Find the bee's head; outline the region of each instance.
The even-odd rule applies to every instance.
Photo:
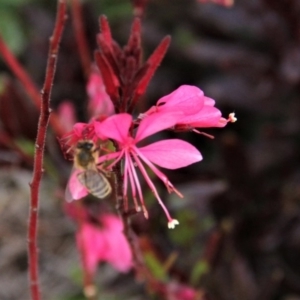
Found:
[[[92,141],[86,140],[88,141],[82,141],[78,142],[77,146],[75,147],[78,149],[86,150],[90,150],[94,147],[94,143]]]

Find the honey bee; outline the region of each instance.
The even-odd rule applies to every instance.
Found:
[[[102,172],[98,169],[96,164],[99,154],[99,150],[95,144],[92,140],[82,140],[77,143],[74,154],[74,168],[78,170],[82,170],[82,172],[78,173],[77,177],[80,183],[87,189],[89,193],[98,198],[102,199],[109,195],[112,189],[110,183]]]

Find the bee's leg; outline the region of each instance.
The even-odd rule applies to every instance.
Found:
[[[111,174],[114,172],[111,170],[107,170],[102,167],[103,163],[100,163],[96,164],[97,169],[101,172],[107,177],[111,177]]]
[[[106,176],[110,178],[112,177],[113,171],[106,171]]]

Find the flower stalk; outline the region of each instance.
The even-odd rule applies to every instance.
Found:
[[[50,45],[47,64],[46,73],[43,89],[42,89],[40,99],[41,102],[40,115],[38,123],[38,129],[35,147],[34,164],[33,177],[30,184],[31,194],[29,213],[28,238],[29,273],[29,277],[31,294],[31,300],[41,300],[39,282],[38,259],[37,234],[38,218],[39,196],[39,192],[40,184],[43,172],[43,161],[46,133],[50,116],[50,99],[54,76],[56,67],[58,50],[66,18],[66,2],[63,0],[59,0],[58,5],[57,16],[53,34],[50,39]]]

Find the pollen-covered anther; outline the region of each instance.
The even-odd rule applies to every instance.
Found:
[[[174,229],[176,225],[179,225],[179,221],[175,219],[172,219],[172,220],[168,222],[168,228],[170,229]]]
[[[237,121],[237,117],[236,119],[235,114],[234,112],[232,113],[230,113],[228,117],[228,122],[229,122],[233,123]]]

